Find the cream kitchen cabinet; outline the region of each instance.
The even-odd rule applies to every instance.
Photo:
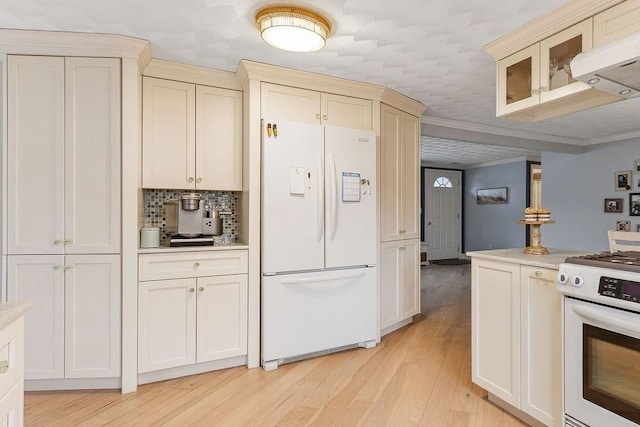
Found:
[[[36,380],[71,378],[116,378],[120,376],[120,252],[121,248],[120,111],[120,60],[112,58],[90,58],[8,55],[7,60],[7,204],[7,296],[9,301],[31,300],[35,303],[25,317],[25,378]]]
[[[492,395],[540,422],[549,425],[561,425],[562,420],[561,369],[561,296],[556,290],[555,281],[557,270],[514,263],[472,258],[472,380]]]
[[[0,332],[0,426],[23,426],[24,410],[24,318],[20,312],[24,312],[18,305],[8,304],[3,304],[0,310],[4,319]]]
[[[620,100],[620,98],[594,89],[589,85],[573,79],[571,73],[570,62],[577,54],[590,50],[593,46],[593,18],[589,18],[504,58],[497,58],[497,79],[496,108],[498,117],[506,117],[523,121],[536,121]]]
[[[385,104],[381,104],[381,128],[379,164],[380,236],[381,243],[380,254],[380,326],[383,334],[391,331],[409,322],[412,316],[420,311],[419,248],[419,118],[400,110]]]
[[[15,56],[9,55],[7,61],[7,89],[8,93],[7,124],[8,141],[7,148],[7,254],[120,253],[120,63],[118,59],[104,58],[80,58]]]
[[[384,330],[389,327],[412,317],[420,312],[420,307],[419,244],[419,239],[412,239],[380,243],[380,270],[381,274],[380,281],[380,329]]]
[[[262,82],[261,87],[261,115],[272,120],[281,119],[368,130],[372,129],[372,104],[370,100],[320,92]]]
[[[404,239],[419,239],[419,175],[420,171],[419,146],[419,118],[382,103],[381,110],[381,125],[380,172],[380,204],[381,238],[382,242]]]
[[[32,301],[32,307],[25,315],[25,379],[96,378],[110,378],[119,376],[121,363],[120,338],[120,255],[48,255],[42,256],[20,255],[8,255],[7,263],[8,300],[12,302],[25,300]]]
[[[148,77],[143,77],[143,188],[156,188],[242,191],[242,93],[238,91]]]
[[[598,47],[617,39],[638,31],[640,31],[640,0],[627,0],[594,16],[593,21],[594,32],[593,35],[593,46]]]
[[[139,341],[139,372],[143,373],[247,355],[247,252],[243,250],[193,253],[143,254],[139,257],[140,264],[138,337]]]

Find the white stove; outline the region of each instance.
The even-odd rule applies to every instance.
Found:
[[[557,288],[564,296],[563,300],[564,400],[565,426],[640,426],[640,252],[615,252],[568,258],[560,265],[557,281]]]

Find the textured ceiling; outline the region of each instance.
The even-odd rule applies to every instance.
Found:
[[[640,98],[535,123],[524,124],[495,117],[495,63],[483,50],[484,45],[562,4],[562,0],[296,0],[287,3],[309,7],[328,17],[334,29],[324,50],[314,53],[292,53],[280,51],[262,42],[253,21],[256,11],[269,4],[282,3],[259,0],[111,0],[107,1],[75,0],[0,0],[0,27],[8,28],[116,33],[150,40],[153,57],[235,72],[240,59],[246,59],[386,86],[420,101],[428,106],[425,116],[491,127],[533,132],[543,141],[563,136],[580,145],[612,139],[612,135],[637,133],[640,129]]]
[[[540,150],[471,143],[431,137],[421,136],[420,147],[420,155],[422,160],[430,165],[434,164],[446,166],[452,168],[464,168],[469,166],[516,158],[520,159],[524,157],[533,158],[540,158]]]

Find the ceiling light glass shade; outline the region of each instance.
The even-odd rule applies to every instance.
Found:
[[[256,24],[261,33],[263,39],[272,46],[285,50],[297,52],[310,52],[319,50],[324,47],[330,30],[329,23],[321,16],[313,12],[304,9],[293,7],[269,7],[258,12],[256,16]]]

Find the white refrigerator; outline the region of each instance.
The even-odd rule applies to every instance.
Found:
[[[375,132],[264,118],[262,125],[262,363],[265,370],[275,369],[281,362],[355,346],[372,347],[379,341],[376,254],[377,231],[376,226],[376,137]]]

